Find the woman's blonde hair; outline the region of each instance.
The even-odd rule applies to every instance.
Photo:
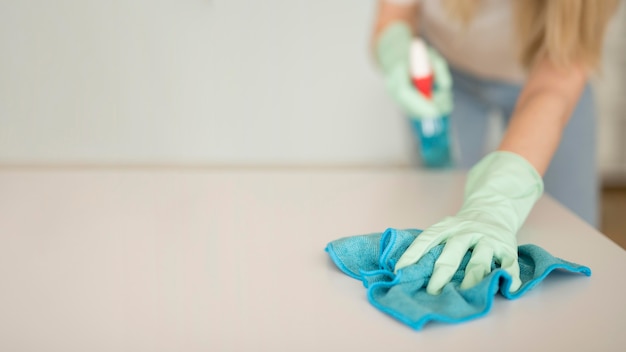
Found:
[[[607,23],[617,8],[620,0],[514,0],[515,6],[514,10],[520,62],[527,68],[531,66],[537,57],[545,55],[558,65],[581,64],[591,68],[597,67],[601,56],[603,45],[603,38]],[[465,24],[469,23],[480,6],[480,0],[444,0],[444,7],[451,16],[458,19]]]

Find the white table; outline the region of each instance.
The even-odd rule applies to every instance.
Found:
[[[524,351],[535,350],[626,351],[626,306],[624,302],[626,253],[598,232],[583,223],[547,196],[541,199],[518,237],[520,243],[536,243],[555,255],[591,266],[593,277],[557,274],[516,302],[498,298],[488,317],[458,325],[432,324],[418,333],[375,309],[367,302],[362,284],[337,270],[324,251],[326,243],[339,237],[398,228],[426,227],[460,206],[464,175],[400,170],[350,170],[88,169],[5,169],[0,169],[0,351],[433,351],[437,350]]]

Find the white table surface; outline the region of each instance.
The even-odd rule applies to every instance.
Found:
[[[485,318],[458,325],[432,324],[418,333],[375,309],[368,303],[361,283],[339,272],[323,250],[328,241],[344,236],[381,231],[388,227],[422,228],[455,211],[461,201],[464,175],[398,170],[230,170],[176,169],[130,170],[103,169],[0,169],[0,351],[394,351],[479,350],[626,351],[625,251],[547,197],[541,199],[518,236],[519,243],[536,243],[559,257],[591,266],[593,277],[555,274],[518,301],[497,299],[491,313]]]

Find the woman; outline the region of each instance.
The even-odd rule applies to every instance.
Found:
[[[457,215],[447,218],[424,231],[406,251],[396,265],[396,271],[416,262],[433,247],[442,243],[446,244],[427,287],[428,293],[437,294],[450,281],[468,250],[473,250],[460,288],[472,287],[489,274],[493,258],[513,277],[512,292],[520,287],[516,234],[545,187],[549,193],[589,223],[595,226],[598,190],[593,99],[587,81],[599,61],[605,27],[618,2],[614,0],[505,0],[379,0],[379,8],[373,38],[378,61],[384,73],[390,93],[411,116],[444,115],[454,106],[450,119],[461,153],[461,166],[473,166],[468,175],[464,204]],[[423,36],[431,44],[430,57],[435,73],[435,92],[432,100],[428,100],[411,86],[408,71],[408,48],[414,35]],[[497,150],[482,158],[482,145],[489,113],[497,109],[506,119],[507,129]]]

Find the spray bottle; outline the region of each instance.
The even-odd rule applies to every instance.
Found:
[[[450,147],[449,132],[449,116],[409,117],[414,131],[418,137],[420,145],[420,153],[423,165],[430,168],[444,168],[452,166],[452,159]],[[410,57],[410,71],[413,84],[417,90],[430,99],[432,95],[434,80],[434,75],[429,60],[427,49],[425,44],[420,38],[415,38],[411,44]]]

